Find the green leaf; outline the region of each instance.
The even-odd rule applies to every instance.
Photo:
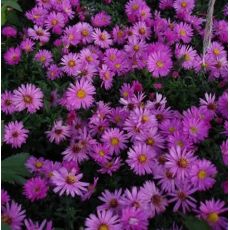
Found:
[[[1,164],[2,176],[2,181],[10,183],[16,183],[23,184],[25,181],[25,177],[27,177],[29,176],[29,172],[27,171],[25,167],[25,163],[29,155],[28,153],[20,153],[7,158],[3,160]]]
[[[4,5],[1,9],[1,24],[2,26],[6,23],[7,19],[6,15],[7,13],[7,7],[5,6]]]
[[[4,230],[11,230],[11,228],[6,224],[2,222],[1,223],[1,229]]]
[[[7,6],[17,10],[21,12],[22,12],[22,8],[21,7],[18,3],[17,1],[9,0],[4,2],[4,6]]]
[[[211,229],[207,223],[195,217],[191,216],[185,216],[184,219],[183,224],[184,222],[184,224],[188,230],[196,230],[200,229],[205,230],[211,230]]]

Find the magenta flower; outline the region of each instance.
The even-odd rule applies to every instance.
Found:
[[[93,33],[92,36],[93,39],[95,44],[96,45],[102,48],[109,48],[112,44],[113,41],[112,40],[110,34],[106,31],[105,30],[101,31],[100,29],[96,28]]]
[[[96,190],[97,183],[99,178],[97,177],[95,177],[93,183],[89,184],[89,185],[86,192],[81,196],[82,201],[88,200],[90,199],[92,195]]]
[[[111,192],[107,190],[104,191],[98,199],[105,203],[97,207],[98,210],[110,210],[114,212],[112,213],[116,213],[118,214],[121,209],[121,208],[122,190],[121,189],[117,190],[113,191],[115,192]]]
[[[6,126],[5,124],[4,131],[4,141],[6,144],[10,144],[13,148],[20,148],[22,144],[26,143],[26,140],[28,137],[29,130],[25,129],[23,124],[22,122],[15,121],[13,122],[9,122]]]
[[[9,196],[7,191],[3,189],[1,189],[1,206],[3,206],[7,203],[9,202],[10,198],[10,196]]]
[[[196,200],[191,196],[195,191],[196,193],[196,188],[195,188],[187,181],[185,180],[180,183],[177,183],[176,188],[175,190],[168,194],[173,198],[171,198],[169,199],[169,203],[174,202],[176,202],[174,206],[173,211],[176,212],[180,209],[182,208],[182,212],[185,213],[192,210],[193,208],[193,211],[196,207]]]
[[[217,200],[211,199],[213,200],[206,200],[205,202],[201,202],[200,204],[199,211],[199,217],[207,221],[210,226],[213,230],[216,230],[227,229],[227,221],[226,217],[222,217],[221,215],[222,213],[227,211],[227,208],[224,208],[225,204],[223,201]]]
[[[11,114],[16,111],[15,107],[13,103],[13,96],[14,94],[10,91],[4,91],[1,95],[1,110],[5,113],[7,114]]]
[[[128,151],[128,158],[126,161],[127,163],[130,167],[137,175],[141,175],[150,174],[152,171],[153,164],[155,159],[156,155],[155,151],[145,144],[139,144],[141,143],[134,145],[134,147]]]
[[[18,204],[13,201],[8,203],[7,203],[5,207],[2,207],[2,217],[1,217],[4,224],[9,225],[11,229],[16,230],[20,230],[22,225],[22,223],[25,217],[25,211],[23,210],[22,209],[21,205]]]
[[[46,180],[43,179],[39,177],[34,177],[30,179],[24,184],[24,195],[25,195],[27,199],[31,200],[33,202],[37,200],[41,200],[45,198],[47,196],[48,188]]]
[[[121,228],[120,220],[118,216],[117,215],[113,215],[112,211],[108,210],[108,211],[103,210],[99,211],[98,209],[97,214],[98,215],[93,214],[89,214],[91,215],[86,219],[85,224],[86,227],[85,230],[120,230]]]
[[[42,49],[38,51],[35,55],[34,59],[39,62],[40,62],[42,66],[47,67],[53,62],[52,52],[44,49]]]
[[[146,211],[140,210],[142,209],[131,208],[127,207],[129,208],[122,209],[121,219],[121,223],[123,227],[122,229],[131,230],[147,230],[148,228],[148,218],[145,212]]]
[[[185,43],[189,43],[191,40],[193,35],[193,31],[190,25],[182,22],[179,22],[181,23],[175,25],[174,30],[177,35],[178,40],[182,40]]]
[[[226,166],[228,165],[228,140],[224,141],[221,145],[221,150],[223,161]]]
[[[164,212],[168,203],[166,198],[165,197],[159,190],[155,185],[156,184],[152,181],[147,181],[143,186],[140,190],[140,196],[141,202],[143,202],[144,209],[146,210],[147,214],[149,214],[150,217],[154,217],[157,214]]]
[[[23,40],[20,45],[20,47],[24,52],[28,53],[33,51],[34,49],[34,47],[33,47],[35,43],[30,39],[28,38],[24,40]]]
[[[52,221],[43,220],[39,225],[39,222],[34,222],[30,219],[26,219],[24,222],[26,229],[27,230],[36,230],[34,229],[43,230],[54,230],[53,226],[52,225]]]
[[[200,191],[209,189],[210,188],[214,185],[215,181],[214,177],[215,177],[217,173],[217,169],[216,168],[210,161],[206,160],[198,160],[192,165],[190,175],[191,179],[191,183]]]
[[[5,62],[9,65],[15,65],[19,63],[21,58],[21,52],[20,48],[17,47],[15,48],[12,47],[8,49],[4,54],[4,58]]]
[[[94,27],[105,27],[109,25],[110,25],[111,21],[111,16],[106,13],[107,12],[102,11],[98,13],[93,17],[91,18],[91,22]]]
[[[77,74],[78,66],[79,68],[78,61],[78,55],[74,53],[70,53],[68,54],[63,56],[61,60],[62,61],[61,64],[63,65],[62,69],[67,75],[72,76],[76,76]]]
[[[188,151],[187,149],[182,149],[179,147],[172,147],[174,148],[170,148],[169,152],[166,156],[166,160],[167,160],[165,164],[166,168],[169,169],[170,172],[179,179],[183,179],[182,180],[189,176],[191,168],[196,159],[196,157],[194,156],[192,151]]]
[[[2,35],[3,35],[8,38],[12,37],[13,38],[17,36],[17,32],[16,28],[15,28],[11,26],[4,26],[6,27],[2,28]]]
[[[61,196],[65,193],[74,197],[77,195],[82,196],[84,191],[87,191],[87,187],[89,184],[85,182],[81,182],[80,180],[83,176],[83,174],[76,174],[76,169],[72,169],[72,170],[68,172],[66,168],[63,167],[58,170],[53,171],[52,182],[54,185],[54,192],[59,194]]]
[[[160,51],[152,53],[151,53],[148,58],[147,62],[147,66],[148,70],[152,73],[152,76],[156,78],[160,77],[164,77],[169,74],[170,71],[172,66],[172,62],[171,58],[168,54],[164,52],[158,52]]]
[[[21,111],[25,109],[30,113],[34,113],[38,110],[43,106],[43,100],[42,102],[43,96],[43,94],[40,88],[38,88],[34,85],[29,83],[25,84],[23,84],[17,89],[13,91],[14,94],[13,99],[13,103],[17,111]]]
[[[68,139],[66,138],[70,136],[70,129],[68,125],[64,125],[62,120],[58,120],[60,121],[55,121],[53,126],[51,130],[50,131],[46,131],[47,137],[48,137],[50,142],[56,142],[54,143],[58,144],[62,141]]]
[[[126,148],[127,138],[123,131],[121,131],[117,128],[110,128],[112,129],[108,129],[103,133],[102,138],[103,143],[110,147],[111,151],[116,154],[120,153],[120,151],[125,149]]]
[[[84,79],[80,79],[78,82],[77,80],[75,84],[70,84],[70,85],[66,92],[67,102],[68,105],[74,109],[80,109],[81,107],[85,109],[89,108],[92,104],[94,100],[93,96],[95,93],[95,89],[91,82],[88,82],[90,81]]]

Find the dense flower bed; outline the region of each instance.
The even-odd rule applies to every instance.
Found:
[[[228,127],[227,56],[227,6],[225,1],[216,4],[214,13],[212,39],[207,49],[203,49],[208,3],[203,1],[181,0],[146,1],[142,0],[117,1],[37,0],[33,3],[20,2],[25,12],[23,20],[12,25],[5,25],[2,29],[3,70],[2,87],[2,124],[3,130],[2,163],[2,222],[5,228],[34,230],[45,229],[132,230],[161,229],[227,229],[227,176],[228,154],[227,131]]]

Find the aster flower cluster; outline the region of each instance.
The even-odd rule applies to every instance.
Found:
[[[2,29],[2,35],[7,39],[14,39],[21,35],[20,45],[8,48],[4,53],[3,58],[8,68],[16,68],[23,64],[24,57],[30,57],[47,79],[42,79],[49,84],[53,84],[56,91],[60,82],[63,90],[50,92],[50,110],[58,108],[61,112],[53,119],[53,123],[46,126],[43,135],[46,139],[46,145],[54,146],[57,157],[33,154],[27,159],[25,166],[32,176],[23,185],[22,197],[32,204],[47,200],[51,196],[76,199],[82,203],[95,199],[97,206],[88,216],[84,216],[84,227],[88,230],[147,230],[152,219],[169,210],[174,213],[191,214],[204,221],[214,230],[227,229],[226,203],[218,197],[206,196],[218,183],[219,165],[202,152],[201,145],[210,138],[213,131],[214,123],[225,126],[219,133],[222,137],[219,147],[218,158],[222,167],[228,166],[228,106],[228,93],[226,89],[220,93],[206,92],[198,97],[199,101],[186,109],[178,110],[170,105],[170,98],[159,92],[163,87],[164,79],[182,79],[181,73],[191,72],[205,76],[208,83],[217,82],[222,86],[227,84],[227,21],[214,19],[212,42],[204,54],[193,42],[194,35],[202,39],[205,32],[205,18],[193,14],[196,5],[194,0],[161,0],[155,10],[143,0],[130,0],[123,6],[129,22],[127,26],[112,24],[112,17],[105,11],[100,11],[87,20],[87,14],[78,0],[36,0],[36,5],[24,14],[30,22],[30,27],[19,33],[15,27],[7,26]],[[30,134],[36,132],[27,120],[46,113],[47,91],[42,87],[40,82],[29,78],[28,82],[24,82],[16,88],[3,90],[1,98],[2,111],[8,122],[4,126],[3,142],[10,148],[22,148],[29,143]],[[54,229],[52,221],[42,220],[32,220],[20,204],[11,199],[6,190],[2,190],[2,221],[13,229]],[[132,186],[128,187],[124,184],[120,184],[113,190],[106,186],[102,178],[115,178],[119,174],[123,175],[132,175]],[[100,98],[100,91],[106,92],[116,103],[106,102],[111,98]],[[147,71],[150,82],[154,81],[153,85],[141,83]],[[141,71],[141,75],[127,81],[126,76]],[[173,11],[174,18],[165,17],[163,11]],[[85,166],[89,161],[93,165],[89,176]],[[223,192],[227,193],[226,188],[227,178],[223,178]],[[170,229],[179,229],[176,223],[171,223]],[[135,184],[135,178],[142,178],[140,183]],[[115,87],[120,95],[112,95]],[[27,118],[14,120],[20,115]],[[111,0],[104,3],[110,4]]]

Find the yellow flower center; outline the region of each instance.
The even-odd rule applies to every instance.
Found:
[[[108,80],[110,79],[110,74],[107,70],[107,72],[105,72],[104,77],[107,81]]]
[[[115,54],[111,54],[109,57],[110,60],[113,61],[117,58],[116,57]]]
[[[109,226],[106,224],[100,224],[100,227],[99,225],[98,230],[109,230]]]
[[[100,150],[99,153],[100,156],[104,156],[105,154],[106,153],[102,150]]]
[[[149,137],[146,141],[146,144],[149,145],[153,146],[155,144],[155,140],[153,138]]]
[[[187,159],[183,158],[180,158],[178,162],[178,166],[181,168],[187,168],[188,167],[188,163]]]
[[[85,37],[89,35],[89,31],[87,29],[83,29],[81,32],[81,35]]]
[[[190,130],[192,134],[196,134],[198,130],[196,127],[192,126],[191,128],[190,126]]]
[[[94,59],[90,56],[87,56],[86,59],[88,62],[92,62],[93,60]]]
[[[27,95],[23,96],[23,101],[28,104],[31,104],[33,99],[32,98],[30,95]]]
[[[38,169],[42,167],[43,166],[43,162],[38,161],[35,163],[35,167]]]
[[[122,65],[118,63],[116,64],[115,65],[116,69],[119,69],[121,66]]]
[[[203,179],[205,179],[207,175],[205,171],[204,170],[200,170],[198,173],[198,178],[202,180]]]
[[[139,52],[139,46],[138,45],[134,45],[133,48],[133,50],[137,52],[138,50]]]
[[[137,4],[133,4],[132,9],[134,10],[138,10],[139,9],[139,5]]]
[[[111,138],[111,144],[114,145],[118,145],[119,143],[119,139],[115,137]]]
[[[118,206],[118,201],[114,198],[115,199],[111,199],[109,204],[110,206],[110,207],[114,208]]]
[[[142,164],[146,162],[147,160],[147,158],[146,154],[140,154],[138,157],[138,161]]]
[[[143,35],[146,33],[146,29],[144,28],[140,28],[139,31],[140,34]]]
[[[213,52],[215,55],[219,55],[220,53],[219,49],[215,48],[214,47]]]
[[[187,6],[187,2],[183,1],[181,4],[181,7],[186,8]]]
[[[77,94],[76,94],[79,99],[82,99],[86,97],[86,93],[85,90],[81,89],[77,91]]]
[[[76,177],[73,175],[68,175],[66,178],[66,183],[71,185],[72,183],[73,185],[76,181]]]
[[[207,218],[209,222],[214,223],[216,223],[219,219],[218,213],[214,212],[213,212],[209,214]]]
[[[170,127],[169,130],[170,134],[171,133],[175,132],[176,129],[174,127]]]
[[[165,65],[164,64],[163,62],[159,60],[159,61],[156,62],[156,65],[160,68],[161,68]]]
[[[186,31],[183,29],[182,28],[179,32],[180,35],[182,36],[186,36]]]
[[[103,33],[101,33],[101,35],[99,37],[101,41],[105,41],[106,39],[106,35]]]
[[[184,148],[184,144],[182,140],[178,140],[176,143],[178,146],[182,148],[183,146]]]
[[[54,18],[51,22],[52,26],[53,26],[57,25],[58,21],[55,19]]]
[[[184,55],[184,60],[186,61],[190,61],[191,59],[190,55],[187,53]]]
[[[72,68],[73,67],[77,64],[76,63],[74,60],[70,60],[69,62],[68,60],[68,66]]]
[[[128,95],[129,95],[127,91],[124,91],[123,94],[124,97],[128,97]]]
[[[45,62],[46,61],[46,57],[45,56],[41,56],[40,59],[41,62]]]
[[[124,33],[122,32],[124,31],[118,31],[117,34],[118,38],[122,38]]]
[[[149,117],[147,115],[143,115],[142,117],[142,121],[141,119],[142,123],[148,122],[149,121]]]

